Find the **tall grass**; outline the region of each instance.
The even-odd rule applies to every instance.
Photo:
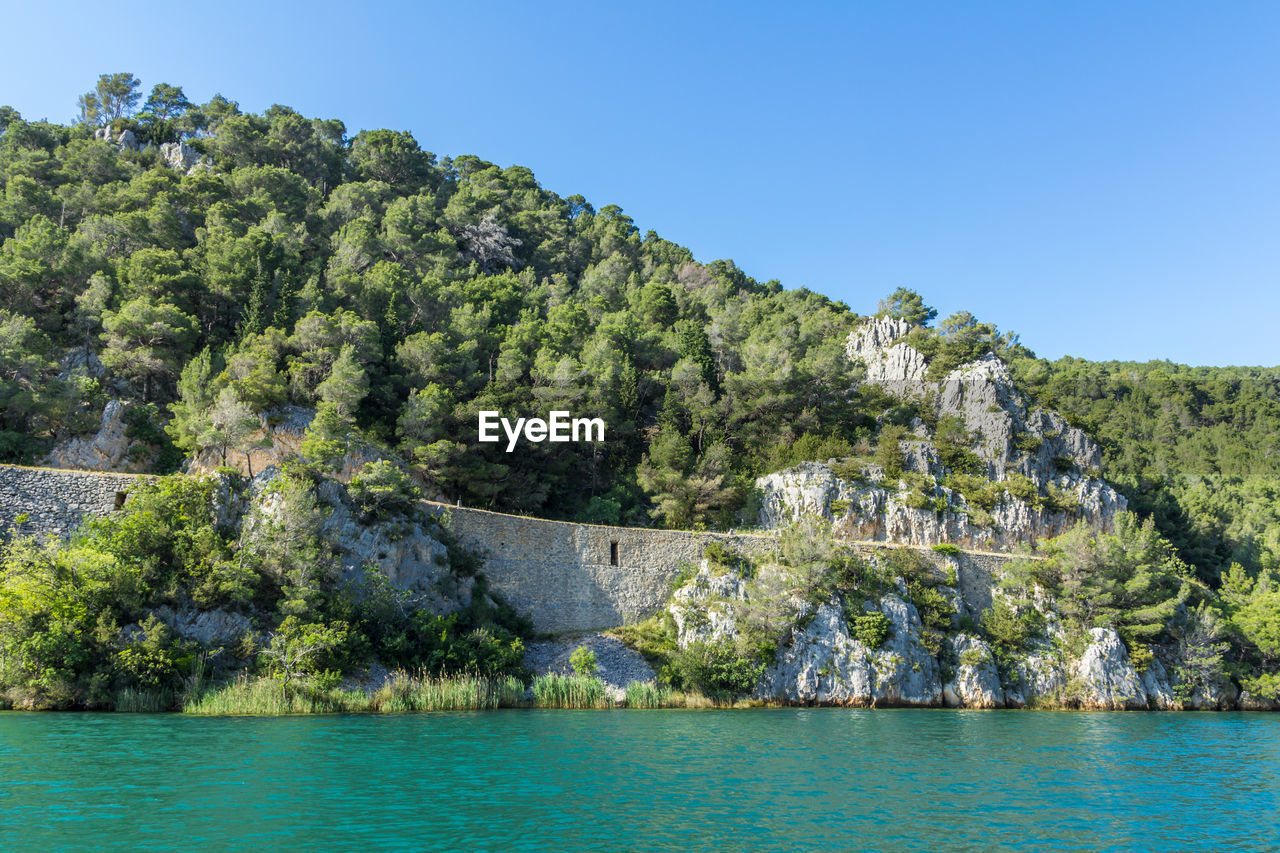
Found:
[[[520,680],[512,676],[489,678],[470,676],[462,676],[439,678],[415,677],[399,674],[370,697],[372,711],[401,712],[447,710],[474,710],[516,706],[523,702],[524,686]]]
[[[249,679],[242,677],[234,681],[206,691],[183,707],[183,713],[197,715],[240,715],[273,716],[295,714],[335,713],[365,711],[369,709],[369,697],[363,691],[319,690],[306,685],[294,686],[286,690],[279,682],[268,678]]]
[[[576,675],[562,675],[553,673],[537,677],[532,684],[534,703],[537,707],[550,708],[602,708],[611,707],[613,703],[603,682],[599,678]]]
[[[271,716],[300,714],[375,712],[405,712],[443,710],[474,710],[516,706],[523,701],[524,688],[519,679],[512,677],[487,678],[468,676],[433,678],[400,673],[372,694],[363,690],[319,689],[306,684],[296,685],[286,690],[276,681],[266,678],[251,679],[244,677],[204,692],[184,705],[182,712],[195,715],[244,715]]]
[[[124,688],[116,693],[113,705],[115,711],[125,713],[157,713],[169,711],[174,707],[174,697],[171,691],[165,690],[142,690],[130,688]]]
[[[671,700],[671,691],[667,688],[656,685],[651,682],[632,682],[626,686],[626,704],[628,708],[654,709],[668,707]]]

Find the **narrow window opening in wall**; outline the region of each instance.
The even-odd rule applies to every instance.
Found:
[[[619,542],[615,540],[610,542],[610,565],[615,566],[619,566]]]
[[[114,509],[119,510],[124,507],[127,495],[126,492],[121,491],[115,493],[114,504]]]

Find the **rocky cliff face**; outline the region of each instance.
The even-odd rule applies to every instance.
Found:
[[[124,417],[126,405],[118,400],[109,400],[104,408],[98,430],[91,435],[71,438],[57,444],[43,463],[56,468],[110,472],[141,473],[149,470],[155,456],[154,449],[141,442],[129,439]]]
[[[865,459],[806,463],[757,479],[763,498],[760,521],[765,527],[777,527],[808,515],[833,520],[837,534],[851,538],[917,544],[953,543],[967,547],[1001,549],[1061,534],[1080,520],[1100,530],[1110,530],[1116,514],[1126,508],[1126,500],[1100,478],[1101,451],[1093,441],[1054,412],[1030,406],[1016,389],[1005,365],[993,354],[955,369],[938,381],[927,380],[928,359],[905,340],[912,328],[903,319],[869,319],[849,337],[848,357],[866,366],[866,379],[903,401],[913,403],[922,414],[913,421],[911,438],[900,445],[906,477],[891,483],[882,468]],[[942,460],[936,441],[938,423],[960,424],[968,441],[951,450],[963,456],[967,471],[960,471]]]
[[[327,583],[341,586],[351,583],[357,591],[372,571],[404,593],[404,606],[442,614],[456,611],[471,604],[476,579],[459,575],[451,564],[448,547],[441,541],[438,525],[433,517],[404,517],[381,521],[363,519],[348,497],[344,486],[335,480],[323,480],[315,489],[316,508],[323,517],[317,533],[336,560],[335,576],[325,578]],[[214,521],[227,535],[248,543],[256,537],[288,539],[297,531],[284,521],[286,496],[271,486],[280,473],[271,467],[244,488],[236,488],[233,477],[220,475],[214,486]],[[255,632],[262,638],[264,631],[254,610],[238,613],[219,609],[203,611],[191,604],[158,608],[153,614],[179,637],[209,647],[229,649],[237,645],[246,633]],[[136,623],[121,629],[126,642],[143,629]]]
[[[1115,629],[1094,628],[1072,643],[1060,627],[1051,600],[1037,600],[1047,628],[1022,651],[999,658],[995,649],[972,629],[978,603],[1002,595],[995,585],[982,594],[941,583],[935,592],[955,606],[950,627],[939,630],[927,627],[903,577],[894,578],[894,590],[869,597],[835,593],[817,605],[804,599],[783,567],[763,565],[752,578],[704,565],[674,593],[668,610],[675,624],[677,645],[684,649],[696,643],[729,644],[741,648],[750,635],[762,632],[778,639],[777,649],[754,689],[755,699],[785,703],[866,707],[937,706],[972,708],[1074,708],[1092,710],[1212,710],[1238,707],[1237,694],[1231,684],[1179,688],[1175,650],[1162,648],[1140,673]],[[885,627],[882,640],[857,629],[854,621],[871,615]]]

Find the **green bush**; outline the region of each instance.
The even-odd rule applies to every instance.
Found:
[[[1045,617],[1032,607],[1014,608],[1002,597],[996,596],[991,607],[983,611],[980,620],[980,628],[988,640],[1007,652],[1017,652],[1025,649],[1029,640],[1043,631]]]
[[[882,612],[870,611],[853,617],[850,621],[850,627],[854,638],[871,650],[879,649],[888,637],[889,633],[889,620]]]
[[[1038,436],[1028,433],[1024,433],[1015,437],[1015,444],[1020,451],[1025,455],[1034,455],[1038,453],[1044,441]]]
[[[998,504],[1003,490],[1000,486],[981,477],[962,473],[952,473],[946,479],[944,485],[962,496],[969,505],[989,512]]]
[[[931,546],[931,550],[937,553],[950,556],[961,554],[961,549],[953,543],[936,543]]]
[[[367,518],[383,519],[412,513],[420,496],[419,490],[406,473],[390,460],[378,460],[364,465],[352,479],[349,486],[349,493]]]
[[[594,676],[598,669],[598,663],[596,654],[586,646],[580,646],[570,655],[570,664],[576,674],[580,676]]]
[[[916,607],[924,626],[938,630],[948,630],[951,626],[951,619],[956,613],[956,607],[934,587],[918,581],[908,582],[909,594],[912,602]]]
[[[753,690],[767,666],[763,661],[750,659],[742,656],[730,644],[698,642],[672,654],[667,674],[672,685],[680,689],[697,691],[713,698],[742,696]]]
[[[1039,508],[1041,504],[1041,497],[1037,486],[1031,479],[1023,475],[1011,472],[1001,484],[1008,494],[1017,499],[1029,504],[1034,508]]]

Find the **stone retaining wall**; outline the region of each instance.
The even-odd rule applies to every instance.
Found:
[[[66,537],[87,515],[105,515],[123,506],[128,492],[138,480],[138,475],[23,467],[0,465],[0,538],[7,538],[12,529],[25,534],[53,534]]]
[[[706,533],[587,525],[500,514],[481,510],[432,504],[436,511],[448,514],[449,525],[462,544],[485,554],[484,572],[493,589],[501,593],[517,610],[530,614],[538,631],[549,633],[603,629],[642,619],[664,605],[670,594],[670,583],[685,567],[698,565],[708,544],[718,541],[741,552],[762,555],[773,552],[776,539],[768,535]]]

